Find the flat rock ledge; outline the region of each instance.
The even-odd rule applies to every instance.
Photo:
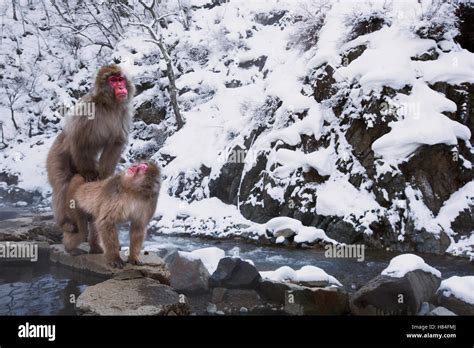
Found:
[[[83,315],[189,315],[190,311],[185,296],[179,294],[170,287],[166,285],[160,284],[157,280],[145,277],[141,277],[135,278],[137,271],[125,271],[116,278],[110,279],[96,285],[87,287],[83,293],[77,298],[76,307],[78,314]]]
[[[145,263],[141,266],[137,266],[128,264],[122,269],[110,267],[107,263],[104,254],[87,254],[89,246],[83,242],[80,247],[86,254],[74,256],[69,255],[65,250],[62,244],[50,245],[50,261],[77,270],[105,278],[110,278],[118,276],[123,273],[128,274],[133,270],[135,275],[139,274],[143,277],[147,277],[159,281],[159,283],[169,285],[170,281],[170,274],[166,265],[162,258],[153,253],[141,254],[141,260]],[[125,252],[121,252],[121,257],[126,260]]]

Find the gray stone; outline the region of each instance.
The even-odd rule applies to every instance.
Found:
[[[143,277],[148,277],[159,281],[164,284],[169,284],[170,278],[170,274],[163,260],[155,254],[151,253],[147,255],[142,254],[140,257],[143,263],[141,266],[132,265],[127,263],[123,269],[115,268],[107,264],[104,254],[87,254],[89,250],[89,246],[84,243],[79,246],[86,253],[81,255],[73,256],[67,253],[62,244],[52,245],[50,248],[50,260],[55,263],[87,273],[89,273],[108,278],[114,277],[123,272],[127,272],[131,270],[135,270],[140,273]],[[122,259],[126,260],[125,252],[121,252]]]
[[[474,304],[468,303],[452,295],[447,297],[442,291],[437,291],[437,301],[440,306],[444,307],[458,315],[462,315],[473,316],[474,314]]]
[[[274,237],[277,238],[281,236],[282,236],[286,239],[293,237],[296,233],[297,232],[289,228],[285,228],[285,229],[278,230],[273,233]]]
[[[430,312],[435,309],[435,306],[430,303],[426,302],[423,302],[421,306],[420,310],[417,315],[420,316],[424,316],[428,314]]]
[[[215,288],[212,294],[212,302],[216,304],[217,311],[222,311],[229,314],[241,313],[242,308],[247,308],[247,312],[244,313],[251,312],[256,308],[260,306],[264,306],[265,304],[255,290],[247,289],[237,289]]]
[[[179,252],[175,252],[172,257],[168,255],[167,262],[170,273],[170,285],[176,290],[184,292],[204,292],[208,290],[209,286],[209,280],[210,274],[200,259],[189,259],[180,255]]]
[[[457,315],[453,312],[444,307],[437,307],[431,311],[426,315],[430,316],[455,316]]]
[[[33,241],[46,242],[49,244],[59,243],[62,239],[62,233],[59,228],[55,225],[53,221],[37,221],[31,215],[26,217],[20,217],[2,221],[2,225],[0,228],[0,241]]]
[[[351,312],[356,315],[415,315],[419,313],[422,303],[430,300],[439,286],[441,282],[439,278],[432,274],[421,270],[416,270],[408,273],[399,278],[380,275],[371,280],[354,294],[351,299],[350,304]]]
[[[285,295],[285,302],[284,311],[289,314],[294,315],[343,315],[349,313],[348,296],[342,289],[334,288],[303,288],[287,291]]]
[[[239,288],[256,288],[261,277],[259,273],[255,267],[249,263],[238,258],[233,258],[227,257],[221,259],[216,270],[209,279],[209,285],[212,287]]]
[[[152,278],[146,278],[122,279],[111,279],[93,286],[87,287],[85,291],[78,297],[76,304],[76,309],[79,314],[86,315],[189,315],[189,310],[184,295],[180,295],[169,286],[161,284]]]

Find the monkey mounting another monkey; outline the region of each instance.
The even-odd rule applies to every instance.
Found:
[[[114,267],[122,268],[125,263],[120,257],[117,225],[121,223],[130,222],[130,245],[128,262],[135,265],[141,265],[139,255],[146,232],[146,227],[155,212],[160,186],[160,169],[152,162],[146,161],[130,166],[124,171],[106,179],[94,182],[86,182],[82,176],[76,174],[71,181],[68,193],[68,197],[76,202],[75,211],[92,217],[91,237],[89,241],[92,247],[98,247],[92,244],[100,241],[104,251],[107,262]],[[67,249],[73,250],[87,238],[87,231],[80,226],[78,233],[64,232],[64,243]]]
[[[106,65],[99,69],[92,90],[80,99],[73,111],[67,115],[64,129],[55,140],[48,154],[47,163],[48,178],[53,190],[52,203],[55,220],[64,232],[77,232],[79,224],[88,226],[84,216],[71,217],[70,203],[67,199],[67,193],[70,181],[75,174],[79,174],[88,181],[106,178],[113,174],[127,140],[131,121],[132,112],[131,103],[134,93],[134,87],[131,81],[118,65]],[[87,109],[94,111],[86,115],[82,111]]]

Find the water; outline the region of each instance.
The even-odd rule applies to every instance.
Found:
[[[86,275],[61,267],[50,265],[46,257],[40,257],[38,262],[25,262],[21,263],[5,262],[0,262],[0,315],[75,315],[74,303],[71,302],[71,298],[77,298],[84,290],[88,286],[96,284],[104,280],[97,277]]]
[[[189,251],[206,247],[217,247],[226,251],[226,255],[231,255],[252,260],[259,271],[274,270],[282,266],[289,266],[294,269],[298,269],[306,265],[313,265],[321,268],[329,274],[335,276],[350,291],[356,290],[376,276],[387,267],[391,259],[401,253],[389,252],[382,250],[366,250],[364,261],[359,262],[356,258],[326,258],[324,249],[319,250],[313,249],[294,249],[272,246],[259,246],[241,241],[227,240],[211,240],[177,236],[155,235],[149,237],[144,246],[146,248],[177,248],[184,251]],[[465,259],[448,256],[416,253],[430,265],[438,269],[442,274],[443,279],[456,275],[461,276],[474,275],[474,262]],[[121,237],[123,245],[129,246],[125,233]]]

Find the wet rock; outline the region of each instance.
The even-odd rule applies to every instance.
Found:
[[[459,19],[459,35],[455,38],[458,43],[464,48],[471,52],[474,52],[474,7],[472,3],[464,2],[466,3],[460,3],[456,11],[456,14]]]
[[[193,259],[187,258],[183,256],[178,252],[177,252],[167,257],[166,262],[168,264],[168,268],[170,272],[170,285],[175,289],[187,293],[204,292],[208,290],[209,286],[209,279],[210,275],[208,271],[201,260],[197,258]]]
[[[437,303],[441,306],[453,312],[457,315],[463,315],[474,316],[474,304],[466,302],[452,295],[450,296],[438,290],[437,297]]]
[[[347,40],[350,41],[362,35],[368,34],[376,31],[381,29],[385,23],[385,19],[379,16],[379,15],[375,13],[361,20],[356,20],[351,32]]]
[[[342,243],[353,244],[358,242],[363,239],[363,231],[356,229],[352,223],[342,220],[337,220],[333,223],[330,223],[327,228],[326,231],[327,236],[336,240]]]
[[[237,161],[230,161],[228,158],[226,163],[222,167],[219,176],[209,182],[209,193],[210,197],[216,197],[228,204],[237,204],[237,195],[240,183],[241,175],[245,163],[243,160]],[[246,150],[237,145],[229,152],[232,154],[245,154]]]
[[[284,16],[287,12],[283,10],[279,11],[272,11],[268,13],[260,13],[256,14],[254,20],[258,23],[264,25],[274,25],[278,23]]]
[[[290,228],[285,228],[283,229],[274,231],[273,234],[275,238],[282,237],[283,237],[286,239],[290,238],[296,235],[297,231],[295,231]]]
[[[0,197],[1,201],[5,202],[16,203],[21,203],[26,206],[26,205],[30,205],[38,203],[42,200],[42,195],[37,191],[27,191],[22,188],[14,186],[0,186]]]
[[[179,294],[170,287],[150,278],[142,277],[143,278],[122,279],[114,278],[87,288],[77,299],[76,308],[79,314],[86,315],[188,315],[190,311],[184,296]]]
[[[444,307],[437,307],[431,311],[426,315],[430,316],[456,316],[456,314]]]
[[[137,108],[135,114],[135,119],[141,120],[147,124],[158,124],[165,119],[166,115],[166,107],[153,101],[146,101]]]
[[[336,81],[333,76],[335,71],[330,65],[325,65],[325,67],[317,70],[317,74],[315,77],[313,87],[313,94],[316,101],[321,102],[324,100],[328,99],[336,94],[337,90],[335,86]]]
[[[423,316],[428,314],[430,312],[435,309],[435,306],[432,304],[427,302],[423,302],[421,306],[420,310],[417,315],[419,316]]]
[[[62,239],[62,233],[58,227],[53,223],[55,222],[49,220],[45,221],[35,221],[33,217],[21,217],[19,218],[10,219],[2,221],[2,225],[0,228],[0,241],[32,241],[45,242],[49,244],[59,243]]]
[[[239,80],[233,79],[229,81],[227,81],[224,83],[226,88],[237,88],[242,86],[242,82]]]
[[[127,263],[123,269],[115,268],[107,264],[104,254],[87,254],[89,250],[89,246],[84,242],[80,247],[85,254],[74,256],[69,255],[65,250],[63,244],[58,244],[50,246],[50,260],[54,263],[60,264],[83,272],[89,273],[106,278],[112,277],[126,271],[135,270],[139,272],[144,277],[148,277],[159,281],[164,284],[169,284],[170,280],[170,274],[163,260],[155,254],[151,253],[147,255],[142,254],[140,257],[144,264],[141,266],[132,265]],[[125,252],[121,252],[122,259],[126,260]]]
[[[228,314],[241,312],[241,308],[245,308],[247,312],[251,311],[258,306],[263,306],[264,303],[258,294],[255,290],[247,289],[237,289],[215,288],[212,293],[212,301],[216,306],[217,310],[220,310]]]
[[[423,302],[427,302],[432,298],[440,284],[441,280],[433,274],[418,270],[406,273],[405,276],[399,278],[380,275],[371,280],[354,294],[350,301],[351,312],[356,315],[416,315],[420,310]]]
[[[354,47],[342,54],[342,61],[344,66],[348,65],[353,61],[362,55],[363,52],[367,49],[367,45],[360,45],[355,47]]]
[[[210,287],[239,288],[243,289],[247,288],[256,288],[261,277],[259,273],[255,267],[249,263],[238,258],[233,258],[227,257],[221,259],[215,272],[210,276],[209,283]]]
[[[291,290],[286,292],[284,309],[286,313],[293,315],[343,315],[349,313],[348,296],[342,289],[334,288],[298,288],[300,289]]]
[[[284,304],[286,299],[286,292],[291,290],[300,289],[301,287],[290,283],[286,283],[268,280],[269,279],[261,279],[258,285],[257,290],[260,296],[267,301],[269,301],[280,304]]]
[[[238,65],[239,67],[244,69],[248,69],[252,67],[257,67],[261,72],[264,67],[268,57],[264,55],[261,56],[255,59],[241,62]]]
[[[465,184],[473,179],[473,172],[467,170],[457,162],[453,160],[453,153],[448,145],[438,144],[439,145],[425,146],[420,147],[408,161],[400,166],[400,168],[408,182],[421,191],[423,195],[423,200],[427,207],[436,215],[443,204],[452,194]]]
[[[412,60],[417,61],[425,61],[436,60],[439,56],[438,52],[433,48],[430,49],[422,54],[411,58]]]
[[[4,182],[8,185],[17,185],[18,183],[18,177],[17,175],[6,172],[0,172],[0,182]]]

